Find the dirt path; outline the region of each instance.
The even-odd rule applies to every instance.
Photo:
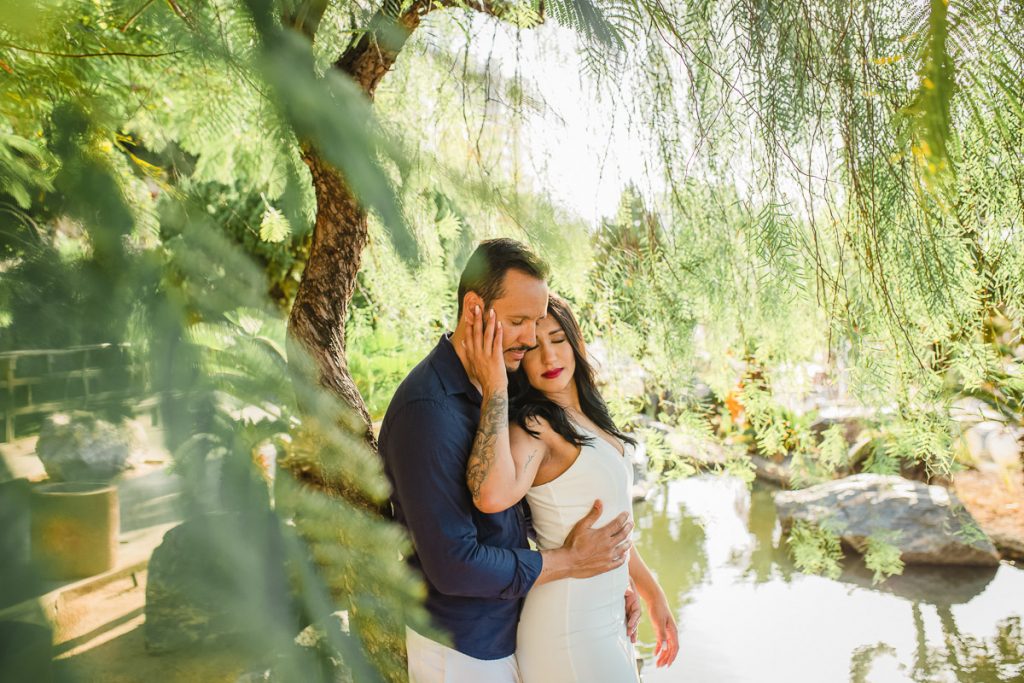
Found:
[[[74,610],[76,615],[64,615],[67,627],[57,634],[59,653],[55,663],[59,674],[67,674],[67,680],[103,683],[137,683],[155,681],[165,682],[232,683],[249,668],[248,662],[224,645],[191,648],[165,655],[148,655],[144,643],[144,607],[147,572],[143,570],[129,578],[111,582],[101,588],[85,593],[65,602],[65,609]]]
[[[193,683],[232,683],[249,668],[242,659],[223,647],[194,648],[159,656],[146,654],[143,636],[143,616],[139,617],[123,624],[123,629],[112,638],[70,657],[59,659],[56,663],[58,676],[67,675],[67,680],[103,683],[140,683],[144,682]]]

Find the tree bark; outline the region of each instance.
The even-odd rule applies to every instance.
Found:
[[[319,385],[353,408],[363,423],[363,437],[371,448],[376,449],[369,413],[347,366],[345,323],[361,262],[362,252],[369,239],[366,211],[354,195],[342,175],[319,155],[315,149],[306,147],[303,158],[311,173],[317,205],[316,217],[309,255],[288,320],[288,344],[291,351],[303,350],[312,361]],[[334,66],[353,79],[371,101],[382,78],[390,70],[403,46],[430,7],[428,3],[417,2],[397,18],[388,15],[384,9],[377,12],[368,30],[345,50]],[[345,487],[339,482],[327,481],[316,472],[297,473],[306,482],[333,493],[345,494]],[[299,19],[297,27],[311,37],[318,14],[311,21],[308,14]]]
[[[317,214],[309,255],[289,318],[288,345],[301,344],[317,371],[319,384],[354,409],[364,419],[367,442],[373,444],[369,414],[349,372],[345,350],[345,322],[361,261],[362,251],[368,240],[366,213],[358,203],[339,173],[314,152],[306,151],[304,159],[311,172],[317,203]]]
[[[289,349],[299,344],[313,361],[319,384],[355,410],[363,421],[365,442],[376,450],[369,413],[348,369],[346,353],[345,321],[361,263],[362,252],[368,241],[367,213],[351,191],[343,176],[320,156],[315,149],[306,148],[303,157],[312,174],[317,210],[310,253],[289,318],[288,329]],[[351,78],[372,103],[378,85],[393,65],[408,39],[431,9],[455,5],[453,0],[418,0],[396,17],[394,0],[387,0],[371,19],[368,29],[350,44],[333,66]],[[312,39],[326,4],[320,0],[309,0],[286,22]],[[331,492],[344,495],[345,487],[338,482],[329,482],[312,472],[295,473],[309,483]],[[491,0],[470,0],[467,6],[484,13],[497,14]]]
[[[397,18],[387,13],[387,5],[376,13],[371,20],[368,30],[345,50],[333,66],[353,79],[361,88],[371,102],[374,98],[376,89],[384,75],[390,70],[407,40],[420,24],[423,18],[433,6],[432,2],[418,0]]]

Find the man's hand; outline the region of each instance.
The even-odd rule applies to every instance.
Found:
[[[630,536],[633,526],[626,512],[621,513],[608,524],[599,528],[592,527],[600,516],[603,506],[600,500],[596,500],[589,513],[577,522],[567,536],[563,546],[569,553],[571,564],[568,575],[574,578],[586,578],[600,574],[619,567],[627,561],[632,543]]]
[[[503,334],[501,323],[497,321],[494,310],[488,310],[486,322],[478,305],[466,314],[470,323],[468,333],[462,344],[465,351],[468,376],[479,385],[484,398],[506,391],[508,386],[508,380],[504,361]]]
[[[617,568],[628,560],[631,545],[630,534],[634,526],[625,511],[601,528],[593,528],[603,509],[602,501],[596,500],[592,508],[571,530],[560,548],[541,551],[543,561],[541,573],[534,585],[538,585],[565,578],[588,578]]]
[[[625,608],[627,632],[630,638],[631,642],[636,643],[638,626],[642,613],[641,602],[631,578],[625,594]]]

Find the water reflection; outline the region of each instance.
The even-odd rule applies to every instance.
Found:
[[[843,571],[838,580],[845,583],[897,596],[914,603],[921,603],[945,607],[952,605],[969,603],[973,598],[983,593],[998,573],[998,567],[950,567],[919,565],[907,566],[901,575],[891,577],[880,584],[873,584],[874,571],[867,568],[860,556],[849,552],[843,563]]]
[[[749,532],[755,539],[756,547],[751,555],[749,564],[743,569],[745,578],[751,579],[756,583],[764,583],[772,579],[790,582],[794,567],[784,548],[780,546],[782,539],[781,529],[778,521],[771,490],[758,486],[750,494],[749,517],[747,521]]]
[[[887,680],[932,681],[961,681],[973,683],[1018,683],[1024,679],[1024,635],[1021,630],[1021,618],[1015,616],[1002,620],[995,625],[995,635],[990,638],[980,638],[960,633],[948,608],[939,608],[939,617],[944,629],[944,639],[940,645],[932,646],[926,640],[923,614],[920,605],[914,604],[912,608],[917,639],[912,666],[908,668],[898,663],[899,652],[887,642],[856,648],[851,656],[850,683]]]
[[[645,622],[640,628],[640,653],[646,656],[645,682],[801,682],[842,681],[884,683],[891,681],[997,683],[1024,680],[1024,639],[1020,620],[1024,609],[1024,571],[1004,563],[998,569],[909,567],[904,574],[874,587],[871,573],[855,555],[848,558],[838,581],[800,574],[789,560],[777,521],[771,489],[758,485],[750,492],[740,481],[725,477],[699,476],[667,485],[651,501],[636,505],[637,546],[659,578],[679,617],[681,654],[672,668],[659,670],[650,663],[654,634]]]
[[[635,524],[641,530],[640,537],[660,540],[661,542],[644,545],[641,552],[650,567],[671,567],[670,571],[658,573],[665,595],[676,596],[678,600],[675,604],[682,606],[693,589],[704,581],[708,567],[708,560],[704,549],[706,540],[704,527],[697,517],[687,514],[683,507],[671,501],[668,496],[662,496],[655,505],[648,505],[643,512],[638,508],[635,512]]]

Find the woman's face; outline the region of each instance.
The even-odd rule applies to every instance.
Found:
[[[572,381],[575,369],[575,359],[572,347],[558,320],[550,313],[537,324],[537,345],[526,353],[521,364],[530,384],[543,393],[554,393],[565,389]]]

